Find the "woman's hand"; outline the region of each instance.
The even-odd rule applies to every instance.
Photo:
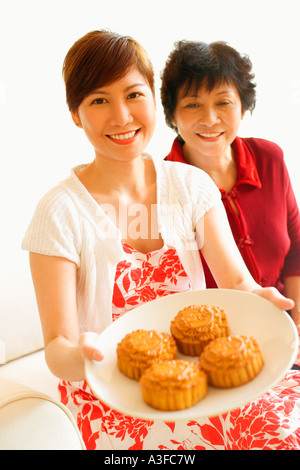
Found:
[[[275,305],[282,310],[291,310],[294,306],[294,301],[283,296],[277,289],[273,287],[267,288],[259,288],[252,291],[252,293],[259,295],[271,301]],[[298,354],[295,363],[298,366],[300,366],[300,324],[296,324],[297,329],[299,337]]]
[[[295,364],[298,366],[300,366],[300,324],[296,325],[299,337],[298,353],[296,360],[295,359]]]
[[[79,345],[83,359],[87,358],[91,360],[100,361],[104,358],[101,352],[97,347],[96,344],[96,340],[98,336],[96,333],[91,332],[82,333],[79,339]]]
[[[296,325],[299,337],[298,352],[296,360],[295,359],[295,364],[298,366],[300,366],[300,324]]]
[[[294,305],[294,301],[291,299],[284,297],[276,288],[272,287],[268,287],[264,288],[261,287],[253,290],[252,289],[252,293],[256,294],[264,298],[265,298],[271,302],[277,307],[282,310],[288,310],[292,309]]]

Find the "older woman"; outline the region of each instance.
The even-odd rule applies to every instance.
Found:
[[[266,140],[254,138],[241,138],[237,135],[242,118],[247,110],[253,111],[255,104],[255,85],[253,81],[252,64],[247,56],[243,56],[224,42],[207,43],[183,40],[177,43],[169,56],[162,74],[161,97],[167,124],[179,134],[173,144],[167,160],[187,163],[202,169],[212,178],[220,190],[221,196],[236,243],[248,268],[256,282],[263,286],[274,286],[296,301],[291,313],[296,324],[300,326],[300,220],[299,211],[284,161],[282,150],[274,143]],[[218,284],[206,263],[202,257],[205,268],[206,283],[207,287],[214,287]]]
[[[88,449],[145,449],[176,448],[176,442],[186,441],[189,448],[196,448],[201,439],[196,432],[192,435],[189,423],[169,423],[144,421],[126,416],[111,409],[94,396],[85,379],[84,357],[101,360],[106,351],[98,351],[93,338],[114,320],[142,302],[175,292],[204,288],[205,284],[196,238],[197,233],[204,235],[203,250],[221,286],[246,290],[267,297],[282,309],[293,307],[293,302],[283,297],[277,290],[260,287],[249,274],[235,245],[220,198],[219,191],[206,173],[193,167],[153,159],[142,154],[152,136],[155,124],[155,105],[153,72],[151,64],[143,48],[132,38],[105,31],[94,31],[79,39],[67,53],[63,68],[66,87],[67,101],[74,124],[84,131],[94,150],[94,158],[91,163],[80,165],[73,169],[70,176],[47,193],[39,203],[23,241],[23,248],[29,250],[31,268],[44,336],[46,360],[53,374],[60,378],[60,389],[62,400],[73,412]],[[168,275],[170,262],[174,268],[172,276]],[[176,208],[171,215],[173,203]]]

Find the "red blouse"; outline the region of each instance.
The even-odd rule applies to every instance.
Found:
[[[263,139],[237,137],[232,144],[236,160],[237,174],[237,180],[230,192],[220,189],[222,199],[235,240],[246,264],[254,279],[262,286],[275,286],[283,293],[283,277],[300,275],[300,220],[299,211],[283,156],[281,148],[274,143]],[[173,144],[171,151],[166,160],[178,161],[184,163],[188,163],[184,157],[180,141],[176,138]],[[202,256],[207,287],[217,287],[214,279]],[[231,199],[239,214],[232,208]]]

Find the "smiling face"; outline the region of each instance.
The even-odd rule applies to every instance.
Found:
[[[96,158],[101,159],[112,159],[126,161],[140,156],[148,144],[154,132],[156,118],[155,99],[146,78],[134,67],[122,78],[110,84],[95,90],[83,99],[77,111],[72,113],[72,117],[77,126],[82,128],[95,150]]]
[[[234,85],[229,85],[225,83],[218,84],[210,91],[204,86],[197,90],[191,88],[186,95],[184,88],[179,89],[173,122],[185,143],[184,148],[184,152],[188,160],[192,160],[191,163],[195,163],[198,158],[219,158],[230,155],[231,149],[231,145],[237,134],[243,115],[242,106],[238,91]]]

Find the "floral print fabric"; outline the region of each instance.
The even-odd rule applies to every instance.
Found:
[[[94,397],[86,382],[80,386],[66,382],[61,382],[60,387],[62,402],[68,406],[75,415],[87,449],[118,450],[289,450],[300,450],[300,372],[289,371],[281,382],[270,391],[245,406],[219,416],[197,420],[170,422],[158,422],[142,420],[122,414],[112,409]]]
[[[112,303],[113,319],[114,320],[124,313],[141,304],[172,293],[190,290],[192,286],[174,249],[170,249],[164,245],[161,249],[144,254],[137,251],[126,244],[123,244],[123,248],[126,258],[117,265]]]
[[[95,397],[87,382],[72,382],[61,381],[59,385],[61,400],[71,411],[74,415],[86,446],[88,450],[220,450],[279,450],[300,449],[300,371],[289,371],[280,383],[262,396],[243,407],[215,417],[175,422],[149,421],[127,416],[112,409]],[[113,297],[113,320],[117,319],[120,315],[142,303],[176,292],[190,289],[190,283],[175,251],[164,246],[161,250],[145,254],[140,253],[124,244],[125,259],[118,264],[115,277],[115,287]]]

